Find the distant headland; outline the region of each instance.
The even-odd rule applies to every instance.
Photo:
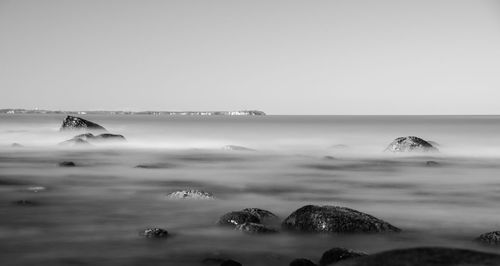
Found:
[[[263,111],[253,110],[227,111],[56,111],[52,110],[30,109],[0,109],[0,114],[78,114],[80,115],[84,114],[105,115],[181,115],[204,116],[249,116],[266,115]]]

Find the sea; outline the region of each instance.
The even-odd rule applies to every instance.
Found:
[[[474,241],[480,234],[500,229],[500,116],[274,116],[84,115],[80,117],[102,125],[111,133],[124,135],[126,141],[73,146],[58,145],[82,132],[59,130],[65,114],[0,114],[0,265],[216,265],[210,262],[231,258],[245,265],[288,265],[294,258],[307,258],[316,262],[327,249],[342,247],[372,253],[401,248],[431,246],[464,248],[500,254],[499,247],[486,246]],[[227,212],[250,208],[261,208],[273,212],[283,220],[295,210],[309,204],[343,206],[370,214],[402,229],[400,233],[374,234],[310,234],[282,231],[276,234],[253,235],[216,225],[218,218]],[[384,150],[394,139],[402,136],[417,136],[433,143],[440,151],[432,153],[392,153]],[[197,189],[212,193],[213,200],[174,200],[166,196],[175,190]],[[142,230],[154,227],[166,229],[170,235],[165,239],[151,239],[141,236]],[[73,161],[76,167],[59,167],[59,162]]]

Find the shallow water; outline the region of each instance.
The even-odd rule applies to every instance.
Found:
[[[500,249],[479,245],[472,240],[482,233],[500,229],[498,210],[500,195],[500,116],[389,117],[305,116],[226,117],[146,116],[84,116],[113,132],[127,137],[127,143],[99,144],[83,148],[62,147],[56,144],[78,134],[57,132],[64,116],[50,115],[0,115],[0,248],[3,265],[202,265],[201,260],[210,257],[232,258],[246,265],[287,265],[295,257],[305,257],[315,261],[328,249],[338,246],[360,250],[370,253],[402,247],[429,246],[459,247],[500,253]],[[404,230],[400,234],[336,235],[318,235],[281,233],[267,236],[254,236],[215,226],[215,222],[223,213],[248,207],[260,207],[271,211],[284,218],[296,209],[307,204],[344,206],[371,214]],[[440,153],[424,155],[396,155],[384,153],[384,149],[395,137],[414,135],[439,143]],[[217,199],[208,201],[170,200],[165,196],[170,192],[187,188],[201,189],[213,193]],[[166,228],[173,236],[165,241],[153,241],[139,237],[140,230],[151,226]],[[238,145],[252,148],[257,151],[233,151],[220,149],[226,145]],[[62,161],[74,161],[78,167],[64,169],[56,165]],[[37,205],[23,206],[13,203],[20,200],[31,200]],[[10,147],[12,142],[22,143],[24,147]],[[439,162],[434,166],[426,165],[429,160]],[[32,186],[46,189],[29,190]],[[146,164],[151,168],[135,168]]]

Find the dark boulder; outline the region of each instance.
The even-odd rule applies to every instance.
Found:
[[[491,232],[485,233],[479,236],[476,240],[482,243],[494,245],[500,245],[500,231],[495,231]]]
[[[169,235],[167,230],[159,228],[148,228],[146,229],[139,234],[147,238],[167,238],[168,236]]]
[[[242,266],[242,264],[236,261],[232,260],[227,260],[223,261],[220,265],[221,266]]]
[[[262,224],[254,223],[250,223],[249,222],[245,223],[236,225],[235,230],[241,231],[250,234],[262,234],[277,233],[278,231],[274,229],[268,227]]]
[[[117,134],[104,133],[104,134],[97,135],[92,138],[91,139],[91,140],[100,141],[111,141],[109,140],[118,141],[124,141],[125,139],[125,137],[123,135]]]
[[[72,138],[74,139],[67,140],[63,142],[59,143],[59,145],[66,146],[91,146],[91,145],[88,141],[81,139],[77,138],[77,139]]]
[[[360,257],[362,256],[366,256],[368,254],[361,252],[357,251],[343,248],[332,248],[324,253],[321,258],[318,265],[323,266],[330,265],[338,262],[342,260]]]
[[[342,233],[395,232],[399,232],[401,230],[384,221],[374,217],[368,214],[344,207],[334,206],[323,206],[307,205],[297,210],[284,220],[282,224],[282,229],[304,232],[317,232]]]
[[[427,161],[426,164],[426,166],[437,166],[440,164],[438,162],[434,161]]]
[[[294,259],[294,260],[290,262],[289,266],[316,266],[316,264],[309,260],[304,258],[297,258],[299,259]]]
[[[267,222],[271,223],[280,221],[279,220],[279,217],[271,212],[263,209],[255,208],[246,208],[241,211],[246,212],[247,212],[256,216],[257,216],[262,223],[267,223]]]
[[[92,130],[105,131],[107,130],[103,127],[93,122],[86,120],[82,118],[71,116],[67,116],[64,120],[60,129],[60,131],[71,130],[77,130],[81,129],[86,130]]]
[[[189,190],[182,190],[173,192],[167,195],[168,198],[175,199],[193,199],[200,200],[213,199],[214,197],[211,193],[199,190],[191,189]]]
[[[434,152],[439,150],[428,142],[420,138],[413,136],[408,136],[406,137],[402,137],[396,138],[393,142],[389,144],[385,151],[396,152]]]
[[[221,216],[217,223],[219,225],[224,225],[235,226],[240,225],[246,223],[260,223],[260,219],[256,216],[255,215],[248,212],[240,211],[234,211],[225,214]]]
[[[463,249],[431,247],[423,247],[419,248],[414,248],[394,250],[379,253],[352,259],[341,261],[335,264],[335,266],[496,266],[500,265],[500,255],[496,254]]]
[[[76,166],[74,162],[70,161],[62,161],[64,162],[60,162],[58,165],[61,167],[74,167]]]

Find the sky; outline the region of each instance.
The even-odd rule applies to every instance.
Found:
[[[270,114],[315,115],[500,114],[500,0],[392,0],[299,1],[291,0],[178,0],[153,1],[145,0],[0,0],[0,108],[35,108],[57,110],[151,110],[179,111],[190,110],[234,110],[257,109]]]

